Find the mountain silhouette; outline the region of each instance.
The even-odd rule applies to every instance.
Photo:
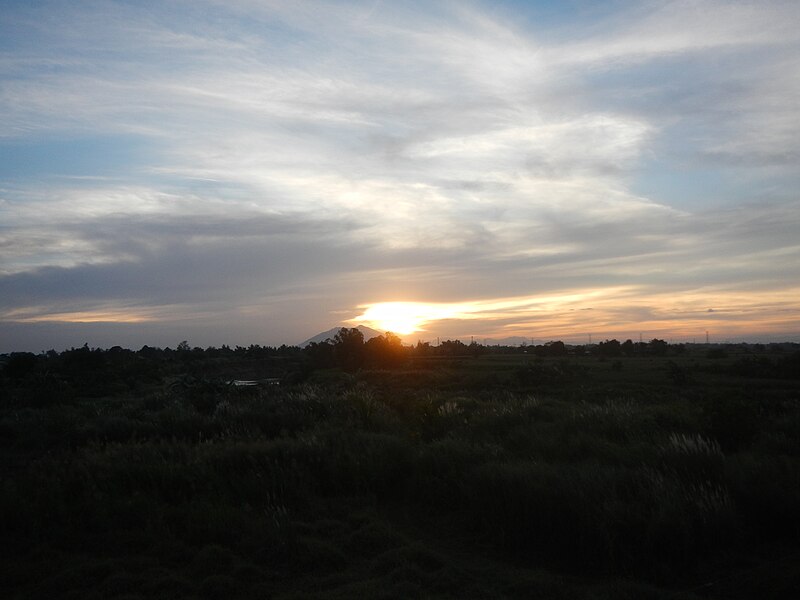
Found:
[[[339,326],[320,333],[306,340],[299,345],[302,349],[311,343],[322,343],[329,339],[333,339],[343,326]],[[357,328],[363,335],[365,341],[377,336],[382,335],[382,333],[369,327],[360,324]]]

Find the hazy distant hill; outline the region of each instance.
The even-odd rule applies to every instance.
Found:
[[[333,338],[343,326],[339,326],[318,334],[308,339],[300,344],[298,346],[302,348],[313,342],[316,343],[320,343]],[[365,341],[378,336],[383,334],[378,331],[363,325],[359,325],[357,329],[362,332]]]
[[[493,346],[497,345],[500,346],[520,346],[524,344],[531,344],[531,338],[518,336],[512,336],[514,337],[501,338],[497,339],[491,338],[476,340],[483,344]]]

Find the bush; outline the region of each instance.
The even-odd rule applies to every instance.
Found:
[[[770,539],[795,540],[800,539],[800,464],[794,457],[782,456],[760,457],[751,453],[741,453],[728,460],[726,474],[735,500],[752,539],[757,540]]]
[[[712,400],[705,408],[705,417],[707,430],[712,437],[718,441],[725,452],[734,452],[748,446],[753,440],[759,428],[759,410],[758,403],[750,398],[738,396],[732,397],[719,397]]]
[[[685,367],[679,365],[670,359],[667,364],[667,374],[670,380],[676,385],[685,385],[691,381],[690,371]]]
[[[37,364],[37,358],[35,354],[24,352],[16,352],[11,353],[3,369],[4,375],[14,381],[19,381],[24,379],[30,375],[35,371]]]
[[[729,493],[723,485],[706,481],[687,481],[677,473],[647,468],[611,468],[598,465],[545,465],[536,463],[492,464],[477,467],[467,494],[472,500],[472,511],[484,536],[504,550],[518,556],[531,556],[574,569],[609,569],[653,574],[655,568],[674,573],[691,568],[698,560],[728,543],[736,530],[735,515]]]

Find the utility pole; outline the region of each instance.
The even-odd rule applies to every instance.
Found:
[[[707,330],[705,333],[705,343],[708,344],[709,344],[709,333]]]

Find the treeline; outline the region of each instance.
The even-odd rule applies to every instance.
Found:
[[[410,359],[433,357],[454,357],[479,356],[489,352],[490,348],[474,342],[465,344],[459,340],[446,340],[435,346],[427,342],[420,342],[412,346],[405,346],[398,336],[390,332],[365,340],[361,331],[355,328],[342,328],[333,338],[318,343],[312,342],[303,349],[312,369],[337,367],[350,372],[362,369],[391,369],[406,365]],[[491,351],[498,352],[513,352],[520,349],[508,347],[494,347]]]
[[[697,347],[669,343],[658,338],[645,342],[609,340],[589,345],[568,345],[559,340],[538,345],[490,346],[474,342],[466,344],[459,340],[446,340],[435,346],[425,341],[409,347],[391,332],[366,340],[359,329],[342,328],[333,338],[301,348],[297,346],[251,346],[192,347],[184,340],[173,349],[144,346],[137,351],[115,346],[107,350],[85,346],[60,352],[50,350],[42,353],[16,352],[0,356],[0,386],[24,387],[27,393],[58,391],[62,398],[74,394],[100,396],[136,389],[159,382],[171,375],[190,374],[201,378],[251,377],[254,370],[264,377],[280,377],[296,383],[315,370],[337,368],[350,373],[366,369],[398,369],[419,360],[454,357],[476,357],[487,354],[524,354],[541,359],[592,356],[600,358],[681,356],[691,347],[695,353]],[[738,355],[737,360],[718,360],[702,366],[703,370],[733,375],[762,378],[800,378],[800,351],[797,344],[740,344],[710,347],[705,351],[705,359],[728,359],[731,352]]]
[[[630,338],[622,342],[615,339],[587,345],[569,345],[559,340],[538,345],[498,346],[483,345],[476,342],[466,344],[459,340],[446,340],[435,346],[427,342],[420,342],[412,346],[405,346],[395,334],[389,333],[366,340],[359,329],[342,328],[334,337],[323,342],[309,344],[303,349],[312,369],[337,367],[347,371],[353,371],[364,368],[397,368],[412,359],[438,357],[475,357],[487,354],[527,354],[539,358],[581,356],[594,356],[602,358],[643,356],[656,357],[672,355],[679,356],[688,352],[685,344],[671,344],[664,340],[655,338],[647,342],[633,342]],[[768,366],[774,363],[768,357],[760,356],[757,362],[746,365],[748,374],[753,375],[758,368],[764,373],[773,372],[778,376],[785,376],[796,359],[789,357],[779,359],[774,370]],[[769,348],[773,351],[782,351],[787,344],[762,345],[739,344],[730,346],[738,352],[762,354]],[[715,346],[707,351],[707,359],[727,358],[727,352]],[[796,356],[800,356],[797,344],[788,344]],[[731,373],[736,374],[735,368]]]
[[[207,379],[225,377],[232,378],[242,374],[248,378],[254,371],[270,377],[274,372],[280,375],[294,368],[303,357],[301,348],[288,346],[274,347],[254,345],[249,346],[193,348],[184,340],[175,349],[144,346],[137,351],[115,346],[109,349],[91,348],[87,345],[60,352],[52,350],[38,354],[27,352],[15,352],[0,356],[0,388],[4,388],[11,402],[42,406],[57,398],[62,402],[78,397],[98,397],[114,395],[128,391],[136,391],[160,384],[170,377],[188,374]]]
[[[661,356],[670,353],[681,354],[686,351],[684,344],[672,345],[660,339],[636,343],[629,339],[622,343],[615,339],[605,341],[595,345],[568,345],[561,341],[551,341],[540,345],[496,346],[483,345],[473,341],[468,345],[459,340],[446,340],[435,346],[427,342],[420,342],[412,346],[404,346],[396,335],[389,333],[366,340],[359,329],[342,328],[334,337],[323,342],[309,344],[304,350],[313,368],[326,368],[337,367],[350,371],[362,368],[391,368],[403,365],[408,359],[434,357],[455,357],[480,356],[486,354],[528,354],[538,357],[561,357],[590,355],[611,357],[640,355]]]

